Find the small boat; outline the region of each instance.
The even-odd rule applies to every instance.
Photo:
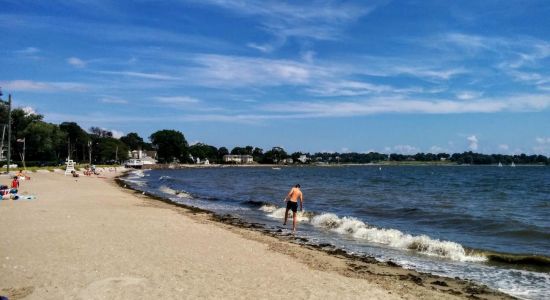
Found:
[[[510,166],[512,167],[516,167],[515,162],[514,164],[513,160]]]
[[[498,165],[498,167],[503,167],[503,166],[501,162],[499,162]]]
[[[281,168],[277,167],[272,167],[273,170],[281,170]]]

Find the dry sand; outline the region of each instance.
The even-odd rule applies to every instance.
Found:
[[[0,295],[15,299],[183,299],[192,298],[227,299],[277,299],[293,297],[300,299],[441,299],[464,298],[472,294],[482,298],[506,298],[507,296],[467,282],[440,278],[404,269],[328,253],[294,243],[291,238],[272,237],[258,230],[248,229],[217,221],[212,214],[199,213],[159,201],[132,191],[120,188],[113,180],[114,172],[104,172],[107,178],[89,177],[74,178],[57,173],[33,173],[32,180],[22,182],[20,190],[22,194],[37,195],[37,200],[0,201]],[[8,177],[0,177],[1,183],[8,183]]]

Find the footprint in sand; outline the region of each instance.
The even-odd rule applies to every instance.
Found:
[[[110,277],[93,282],[79,292],[78,297],[80,299],[130,299],[140,295],[143,291],[147,280],[145,278],[127,277]]]

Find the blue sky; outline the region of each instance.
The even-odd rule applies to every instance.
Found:
[[[137,132],[145,138],[158,129],[176,129],[182,131],[190,143],[199,142],[228,147],[252,145],[266,149],[282,145],[287,151],[390,152],[406,153],[433,152],[534,153],[550,155],[550,1],[290,1],[216,0],[130,1],[48,1],[0,0],[0,85],[5,94],[12,93],[16,105],[43,114],[49,122],[77,121],[83,127],[98,126],[122,134]]]

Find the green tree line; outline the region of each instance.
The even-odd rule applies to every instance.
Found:
[[[231,154],[252,156],[255,162],[262,164],[285,163],[373,163],[387,161],[417,161],[422,162],[447,161],[459,164],[472,164],[476,165],[491,164],[550,164],[550,159],[543,155],[530,155],[522,154],[516,155],[486,154],[467,152],[450,154],[444,153],[420,153],[409,155],[394,153],[389,155],[374,152],[366,153],[304,153],[300,152],[288,153],[281,147],[274,147],[266,151],[261,148],[248,145],[231,149],[199,143],[190,146],[182,132],[168,129],[156,131],[146,141],[136,133],[132,132],[119,138],[114,137],[112,132],[98,127],[91,127],[87,131],[74,122],[66,122],[55,124],[45,122],[43,115],[33,113],[17,108],[12,111],[12,135],[11,139],[12,161],[20,164],[23,153],[23,146],[25,146],[25,159],[28,166],[37,165],[60,165],[68,157],[80,163],[107,164],[120,163],[128,159],[129,150],[156,150],[159,163],[192,163],[193,159],[208,160],[212,163],[222,163],[224,155]],[[0,105],[0,120],[7,120],[7,109]],[[7,129],[4,133],[4,144],[7,143]]]

